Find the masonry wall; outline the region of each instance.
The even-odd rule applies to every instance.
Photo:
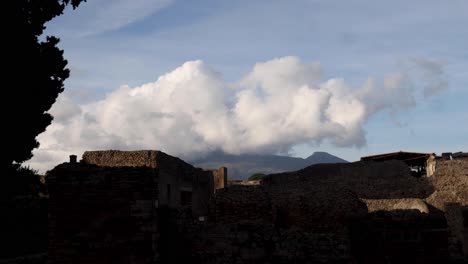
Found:
[[[398,209],[389,211],[377,211],[369,214],[364,218],[353,221],[350,225],[350,236],[352,253],[357,263],[450,263],[450,259],[448,251],[448,234],[447,223],[443,215],[422,213],[417,210]]]
[[[145,167],[132,167],[106,168],[84,164],[71,164],[65,163],[54,168],[47,177],[50,195],[49,204],[49,263],[65,264],[70,263],[115,263],[151,263],[157,258],[158,236],[155,202],[158,196],[158,186],[157,175],[153,169]]]
[[[198,254],[207,263],[233,263],[237,261],[261,263],[267,263],[274,260],[279,263],[302,262],[371,263],[400,263],[410,261],[414,263],[441,263],[450,259],[449,246],[451,232],[447,224],[445,212],[433,207],[425,200],[435,191],[444,189],[442,185],[433,184],[433,178],[414,178],[405,164],[397,161],[380,162],[360,162],[348,164],[315,165],[296,172],[269,175],[259,184],[252,185],[232,184],[222,191],[217,192],[213,200],[211,220],[216,221],[204,227],[197,237],[194,254]],[[459,236],[466,232],[462,229]],[[457,173],[454,178],[460,177]]]
[[[434,191],[432,184],[427,178],[416,178],[411,176],[410,171],[407,165],[400,161],[395,161],[375,162],[370,161],[366,162],[361,162],[334,164],[319,164],[311,166],[295,172],[268,175],[263,181],[265,185],[278,189],[301,188],[314,188],[314,186],[320,186],[328,193],[333,193],[335,188],[342,189],[346,189],[356,194],[359,198],[372,199],[410,198],[425,198]]]
[[[60,256],[51,263],[86,263],[99,253],[101,263],[151,263],[151,258],[158,260],[158,252],[170,252],[164,259],[176,259],[182,254],[186,263],[357,263],[401,263],[407,261],[414,263],[442,263],[451,256],[463,261],[467,251],[467,233],[466,204],[468,200],[467,185],[468,167],[465,161],[438,162],[436,172],[432,177],[413,178],[406,164],[396,161],[378,162],[359,162],[347,164],[319,164],[294,172],[269,175],[262,181],[251,185],[233,184],[214,191],[220,183],[216,181],[214,173],[194,168],[174,157],[141,151],[135,158],[141,160],[141,164],[151,164],[142,168],[101,168],[87,164],[69,164],[54,168],[55,175],[65,175],[64,170],[69,170],[73,176],[62,177],[63,182],[55,181],[55,189],[51,193],[65,190],[52,212],[61,219],[51,222],[53,242],[50,249]],[[159,216],[158,224],[165,231],[159,232],[141,218],[125,215],[125,211],[139,208],[144,212],[151,211],[142,197],[137,200],[130,190],[145,190],[149,186],[155,189],[159,212],[166,212],[168,217]],[[122,176],[115,190],[103,192],[107,174],[125,175],[133,173],[145,178],[150,172],[158,176],[156,185],[144,179],[141,185]],[[71,216],[64,216],[63,212],[68,211],[80,220],[77,210],[67,208],[69,202],[86,213],[80,223],[92,223],[91,219],[103,219],[87,226],[81,236],[72,235],[70,230],[77,230],[73,225],[67,226],[67,220],[76,225]],[[209,216],[202,221],[184,214],[184,210],[163,210],[160,205],[183,209],[181,191],[192,191],[192,211],[199,216]],[[108,229],[119,225],[105,220],[115,216],[127,225],[139,227],[145,226],[144,230],[126,233],[127,240],[115,229]],[[72,249],[80,248],[83,242],[81,237],[98,242],[95,249],[89,250],[90,245],[84,246],[88,251],[80,258],[80,262],[70,262]],[[133,241],[149,241],[149,234],[157,239],[151,241],[153,251],[147,251],[146,242],[140,248],[146,248],[141,252],[134,252]],[[96,208],[108,205],[99,201],[113,199],[112,213],[101,215]],[[103,164],[98,155],[83,160]],[[92,177],[81,178],[83,165]],[[109,249],[117,251],[116,256],[103,256],[110,253]],[[54,234],[55,230],[69,233],[62,236]],[[146,153],[150,160],[156,157],[154,164],[145,160]],[[129,164],[117,158],[115,164]],[[145,197],[150,197],[150,192],[143,191]],[[157,241],[162,241],[165,247],[160,247]],[[89,201],[97,201],[95,208]],[[99,235],[93,237],[91,230]],[[79,201],[86,202],[84,207]],[[54,247],[63,244],[63,248]]]
[[[82,156],[82,162],[88,164],[92,164],[100,166],[109,167],[150,167],[155,168],[157,165],[157,160],[159,157],[159,155],[164,155],[164,152],[147,150],[133,151],[105,150],[107,151],[86,151]]]
[[[468,159],[456,159],[452,160],[438,161],[434,175],[429,178],[431,183],[435,189],[433,193],[425,199],[425,202],[437,209],[443,211],[447,220],[449,231],[449,243],[451,256],[455,258],[468,259],[468,252],[466,249],[468,241],[464,235],[465,232],[463,211],[468,207]]]
[[[227,168],[225,167],[220,167],[220,168],[212,170],[213,175],[214,179],[214,186],[215,190],[225,188],[228,184]]]
[[[159,195],[158,202],[158,206],[166,206],[173,209],[179,209],[183,207],[191,208],[192,212],[195,217],[208,215],[208,201],[214,192],[215,188],[222,188],[227,180],[227,172],[226,168],[221,168],[214,171],[204,171],[200,168],[196,168],[182,160],[160,151],[151,150],[131,151],[125,151],[109,150],[107,151],[86,151],[83,155],[82,162],[88,164],[92,164],[100,166],[115,167],[123,166],[132,167],[148,167],[157,169],[158,173],[158,191]]]

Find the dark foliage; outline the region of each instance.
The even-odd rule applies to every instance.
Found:
[[[47,223],[47,211],[48,201],[45,195],[47,191],[45,184],[41,181],[41,177],[32,169],[15,165],[11,170],[9,176],[3,177],[2,186],[4,187],[0,193],[0,210],[3,214],[0,218],[0,232],[2,235],[0,239],[2,250],[0,250],[0,260],[22,256],[28,256],[45,252],[47,251],[47,236],[48,232]]]
[[[0,171],[2,178],[0,193],[0,210],[3,214],[0,218],[0,243],[2,247],[0,251],[0,259],[5,259],[22,256],[30,256],[36,254],[44,254],[47,250],[47,189],[37,172],[29,168],[21,167],[21,163],[31,158],[33,149],[40,146],[35,137],[43,132],[53,119],[47,112],[64,88],[64,80],[69,77],[69,71],[66,67],[67,63],[63,56],[63,51],[58,48],[59,39],[53,36],[42,37],[46,22],[63,13],[66,6],[70,5],[74,8],[86,0],[14,0],[3,3],[3,17],[8,18],[3,24],[3,33],[2,44],[4,71],[3,76],[7,80],[2,90],[3,105],[2,112],[4,141],[2,154],[0,160]]]
[[[262,180],[265,176],[265,174],[261,173],[256,173],[252,175],[248,178],[249,181],[258,180]]]
[[[53,36],[48,36],[43,40],[39,39],[45,28],[45,23],[57,16],[62,14],[66,6],[70,4],[75,8],[84,0],[16,0],[6,2],[3,10],[9,21],[4,25],[5,31],[3,44],[6,61],[5,65],[7,84],[3,89],[4,107],[2,112],[4,123],[4,130],[6,142],[0,165],[4,173],[11,173],[11,166],[15,163],[21,163],[31,158],[33,149],[40,146],[35,137],[44,131],[54,118],[47,112],[55,101],[57,97],[64,89],[63,81],[69,77],[69,71],[66,67],[67,63],[63,56],[63,51],[58,48],[59,39]]]

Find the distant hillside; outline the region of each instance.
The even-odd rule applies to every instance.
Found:
[[[228,177],[231,179],[246,179],[251,175],[255,173],[263,173],[267,174],[298,170],[314,164],[323,163],[347,163],[348,161],[332,155],[326,152],[315,152],[310,156],[304,159],[285,156],[273,155],[256,155],[252,154],[232,155],[219,152],[214,152],[203,158],[189,161],[189,162],[195,166],[207,169],[210,168],[217,168],[221,166],[224,166],[228,168]]]

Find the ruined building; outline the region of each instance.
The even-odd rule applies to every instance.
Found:
[[[433,175],[435,171],[436,161],[436,155],[433,153],[424,153],[410,152],[401,151],[395,152],[362,157],[360,161],[376,161],[378,162],[392,160],[397,160],[402,161],[409,166],[410,169],[413,176],[417,176],[418,177],[423,176],[427,176],[429,177]]]
[[[207,171],[194,167],[179,159],[158,151],[89,151],[84,153],[82,160],[76,163],[76,156],[71,156],[71,162],[59,165],[49,172],[47,179],[50,193],[49,216],[49,263],[152,263],[157,260],[158,240],[163,230],[158,230],[159,225],[157,211],[165,212],[169,209],[180,210],[187,209],[194,217],[202,219],[208,214],[208,202],[217,189],[224,187],[227,181],[227,168]]]
[[[411,165],[401,160],[366,160],[344,164],[317,164],[298,171],[268,175],[263,180],[246,184],[233,182],[228,185],[226,168],[207,171],[193,167],[179,159],[157,151],[98,151],[84,153],[82,161],[62,164],[50,171],[48,178],[50,198],[50,233],[49,256],[50,263],[451,263],[462,263],[468,258],[468,159],[437,160],[434,173],[429,177],[413,177]]]

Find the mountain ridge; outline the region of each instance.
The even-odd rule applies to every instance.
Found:
[[[325,163],[348,163],[348,161],[328,153],[319,151],[315,152],[306,158],[293,157],[278,155],[246,154],[234,155],[224,153],[220,151],[215,151],[202,158],[188,161],[195,166],[206,169],[224,166],[228,168],[228,179],[239,179],[246,180],[251,175],[255,173],[262,173],[266,174],[277,173],[288,171],[295,171],[314,164]]]

